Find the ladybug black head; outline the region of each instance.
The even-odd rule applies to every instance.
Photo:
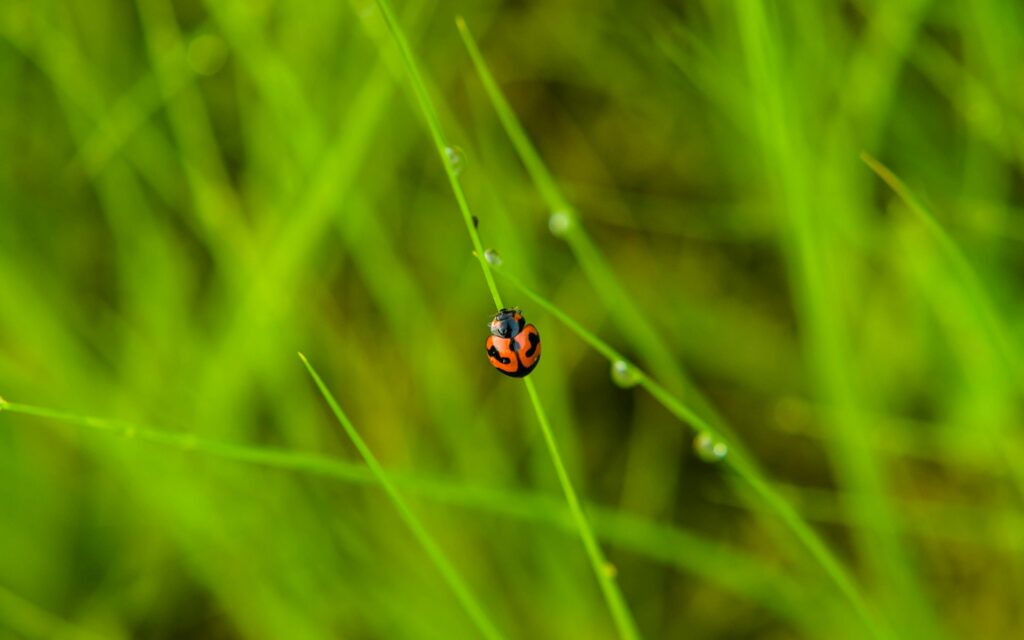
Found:
[[[516,308],[512,309],[502,309],[495,315],[490,324],[490,328],[491,334],[497,337],[508,338],[514,338],[525,326],[525,321],[520,311]]]

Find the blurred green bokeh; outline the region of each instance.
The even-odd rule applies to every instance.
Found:
[[[327,456],[349,466],[336,477],[276,469],[142,438],[0,411],[0,638],[460,638],[477,632],[324,405],[295,354],[305,352],[494,622],[510,638],[612,638],[616,632],[573,527],[523,385],[491,370],[483,348],[493,304],[394,43],[373,0],[327,3],[256,0],[3,0],[0,11],[0,393],[7,401],[126,421],[189,438]],[[483,241],[514,275],[647,370],[688,406],[731,433],[848,570],[883,634],[904,638],[1018,638],[1024,636],[1023,470],[1024,330],[1020,304],[1024,269],[1024,7],[1016,0],[687,1],[441,2],[405,0],[394,5],[461,164],[460,176]],[[607,360],[506,280],[497,280],[506,303],[519,305],[543,335],[544,360],[532,375],[591,519],[641,633],[648,638],[864,638],[869,629],[813,556],[726,463],[711,464],[694,449],[694,432],[643,390],[616,385]],[[464,15],[501,89],[577,214],[579,238],[569,242],[549,231],[550,203],[523,167],[454,25]],[[910,208],[859,157],[870,153],[902,179],[927,211]]]

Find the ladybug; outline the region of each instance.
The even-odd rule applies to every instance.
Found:
[[[486,348],[490,363],[500,372],[508,376],[520,378],[530,374],[538,363],[541,355],[541,342],[538,330],[534,325],[526,323],[521,311],[517,309],[502,309],[494,316],[489,325],[491,334],[486,340]]]

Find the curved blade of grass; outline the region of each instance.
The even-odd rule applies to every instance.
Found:
[[[867,152],[861,152],[861,160],[892,189],[925,226],[952,265],[975,306],[980,322],[1019,390],[1024,390],[1024,380],[1018,346],[1013,342],[990,297],[986,292],[978,275],[963,252],[930,211],[902,180],[887,167]]]
[[[994,350],[1004,366],[1007,374],[1017,389],[1024,390],[1019,353],[983,284],[967,257],[930,211],[899,177],[883,164],[867,152],[861,152],[861,160],[889,186],[923,224],[951,264],[961,282],[967,296],[974,304],[970,306],[976,316],[976,320],[988,337]],[[1019,497],[1024,497],[1024,470],[1019,463],[1020,449],[1014,438],[1006,437],[1005,429],[998,424],[984,422],[993,446],[1013,479]]]
[[[807,611],[799,585],[786,575],[755,557],[691,533],[616,510],[591,504],[583,506],[593,515],[596,535],[623,549],[697,576],[775,612],[801,626],[814,629],[816,614]],[[285,472],[296,472],[357,485],[380,485],[374,473],[365,466],[317,454],[232,443],[144,426],[128,422],[87,416],[36,406],[7,402],[0,398],[0,410],[74,426],[188,453]],[[559,528],[569,533],[576,533],[577,526],[571,515],[566,513],[564,502],[548,495],[494,487],[470,486],[435,477],[388,472],[388,478],[403,490],[443,504]]]
[[[325,385],[316,371],[303,354],[298,355],[333,413],[367,464],[373,474],[394,504],[400,515],[435,565],[483,636],[490,639],[503,638],[449,561],[442,550],[407,504],[387,474]]]
[[[705,431],[728,445],[729,453],[724,462],[763,499],[769,509],[777,515],[820,565],[865,625],[879,638],[884,635],[875,620],[864,597],[847,570],[817,534],[795,509],[771,484],[736,439],[725,435],[713,427],[711,423],[682,402],[643,371],[631,363],[621,354],[548,300],[502,269],[496,268],[496,272],[515,286],[537,304],[557,318],[585,342],[612,362],[619,361],[626,362],[642,387],[646,390],[665,408],[682,422],[689,425],[698,432]]]
[[[377,5],[398,48],[418,103],[424,115],[439,158],[444,168],[474,248],[474,254],[482,270],[495,305],[500,309],[503,304],[474,224],[467,201],[448,155],[448,145],[437,113],[403,32],[387,0],[377,0]],[[617,584],[607,569],[600,549],[596,543],[588,522],[580,507],[578,498],[566,471],[553,434],[531,379],[527,377],[524,381],[539,422],[562,489],[574,518],[587,555],[620,637],[630,640],[640,637]]]

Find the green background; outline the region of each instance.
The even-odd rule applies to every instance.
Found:
[[[457,160],[458,177],[483,245],[501,256],[497,287],[541,331],[544,356],[532,379],[586,511],[641,635],[650,638],[1013,638],[1024,634],[1022,417],[1024,381],[1020,292],[1024,261],[1024,7],[1012,0],[693,1],[676,3],[585,0],[574,2],[398,2],[393,8]],[[617,634],[569,513],[524,383],[496,374],[483,350],[494,305],[393,34],[375,2],[5,0],[0,6],[0,394],[12,405],[0,413],[0,638],[476,638],[475,626],[328,409],[295,353],[306,354],[407,501],[498,629],[509,638],[612,638]],[[648,388],[615,381],[609,359],[519,287],[518,280],[634,362],[699,419],[680,420]],[[545,168],[521,159],[454,24],[461,14]],[[716,464],[693,437],[708,427],[733,448]],[[40,418],[20,403],[103,419]],[[563,209],[571,228],[555,235],[548,226],[553,209]]]

